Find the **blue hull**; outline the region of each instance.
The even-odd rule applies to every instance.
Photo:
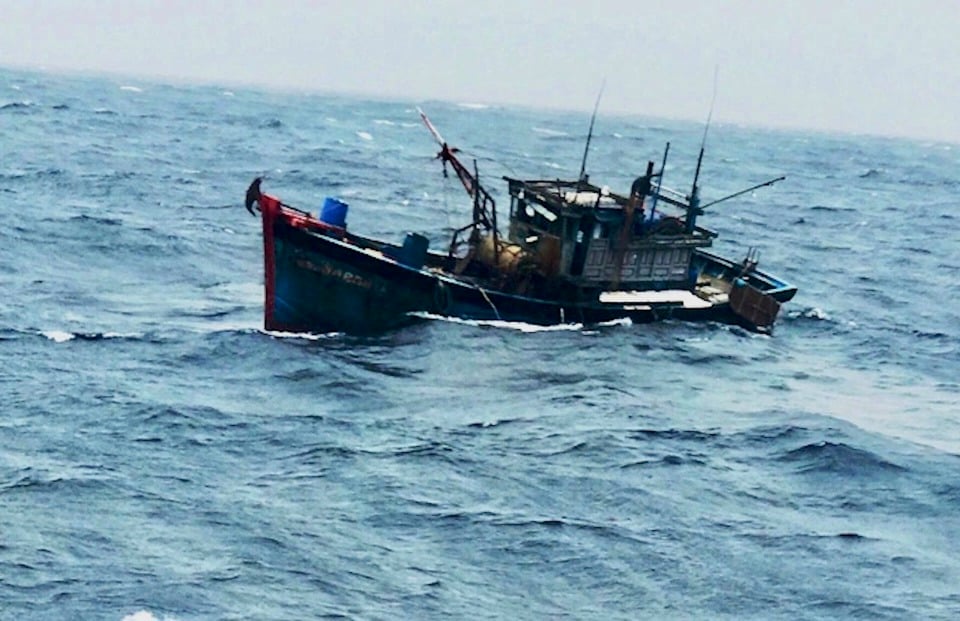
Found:
[[[361,334],[388,330],[414,321],[419,313],[480,320],[500,320],[545,325],[564,323],[594,324],[624,318],[643,323],[671,318],[690,321],[713,321],[744,324],[743,318],[734,313],[729,304],[715,304],[692,308],[676,301],[604,303],[596,299],[577,300],[572,297],[547,299],[512,294],[485,287],[470,279],[457,277],[439,267],[450,261],[446,257],[431,255],[425,268],[412,268],[390,257],[393,247],[357,238],[345,238],[292,225],[283,218],[269,218],[269,243],[265,240],[268,289],[266,328],[273,330],[304,332],[341,332]],[[759,271],[751,271],[743,278],[781,303],[791,299],[796,291],[795,287]],[[729,279],[739,268],[738,264],[705,252],[696,252],[693,265],[698,272]]]

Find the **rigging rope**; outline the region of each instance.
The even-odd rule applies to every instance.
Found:
[[[502,320],[500,314],[485,290],[482,288],[478,287],[478,289],[481,293],[484,298],[493,310],[497,320]]]

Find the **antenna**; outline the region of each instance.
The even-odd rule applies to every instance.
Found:
[[[705,149],[705,144],[713,113],[716,99],[717,91],[719,65],[715,65],[712,97],[707,119],[705,125],[693,183],[693,187],[690,196],[695,197],[697,193],[697,183],[699,176],[703,157]]]
[[[585,169],[592,135],[595,121],[597,114],[599,105],[605,86],[605,79],[604,79],[597,97],[590,123],[580,170],[578,180],[579,184],[585,181]]]
[[[701,144],[701,151],[705,146],[707,135],[711,122],[717,94],[718,76],[719,66],[715,65],[713,84],[713,89],[711,102],[705,126]]]
[[[715,65],[713,89],[713,93],[699,153],[690,196],[688,202],[688,206],[686,218],[686,229],[689,234],[695,230],[696,216],[703,212],[699,205],[700,201],[699,196],[698,181],[705,149],[705,144],[712,117],[717,91],[717,86],[719,66]]]

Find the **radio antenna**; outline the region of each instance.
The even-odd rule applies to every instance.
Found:
[[[705,126],[701,144],[701,151],[705,147],[705,143],[707,138],[707,135],[711,122],[717,95],[718,83],[718,77],[719,65],[715,65],[715,69],[713,83],[713,89],[711,102]]]
[[[590,123],[587,137],[580,171],[578,179],[578,183],[582,183],[586,181],[585,172],[586,164],[588,156],[590,144],[593,132],[595,120],[597,115],[599,105],[605,86],[606,79],[604,79],[597,97]]]
[[[719,65],[715,65],[712,97],[707,119],[705,125],[693,183],[691,194],[692,198],[697,196],[697,184],[700,172],[708,131],[710,127],[716,99]]]
[[[698,182],[703,158],[705,150],[705,144],[712,117],[717,91],[717,81],[719,66],[715,65],[713,92],[710,108],[705,126],[690,195],[688,199],[688,204],[685,224],[687,233],[693,233],[696,227],[696,220],[697,216],[703,213],[700,203]]]

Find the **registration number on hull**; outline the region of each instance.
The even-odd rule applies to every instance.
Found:
[[[369,279],[352,272],[348,271],[325,262],[320,263],[319,265],[305,258],[300,258],[296,260],[296,265],[301,268],[321,274],[326,277],[337,279],[347,284],[366,289],[373,289],[373,282]]]

